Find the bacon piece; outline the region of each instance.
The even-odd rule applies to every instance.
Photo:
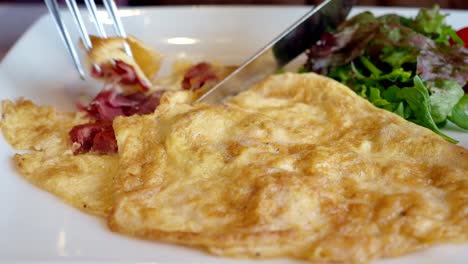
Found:
[[[142,80],[139,77],[132,66],[120,60],[116,60],[113,64],[103,64],[99,66],[100,70],[99,71],[93,67],[91,71],[92,77],[99,78],[104,78],[107,80],[114,80],[118,83],[125,85],[130,85],[137,84],[141,87],[143,92],[149,91],[149,86]]]
[[[186,90],[196,90],[201,88],[205,83],[210,82],[215,82],[219,79],[214,72],[212,66],[206,62],[202,62],[195,65],[187,71],[183,79],[182,84],[182,88]]]
[[[81,111],[86,111],[93,120],[92,122],[73,127],[69,134],[72,142],[77,143],[77,147],[74,151],[74,155],[85,153],[89,151],[100,154],[107,154],[117,152],[117,145],[114,132],[112,126],[112,122],[116,116],[130,116],[136,114],[148,114],[153,112],[159,104],[163,91],[158,91],[148,94],[140,93],[136,93],[129,95],[124,95],[120,93],[115,89],[108,89],[100,92],[92,101],[88,106],[78,106]]]
[[[128,107],[124,108],[124,115],[126,116],[130,116],[136,114],[149,114],[153,112],[159,104],[160,102],[160,98],[162,94],[165,91],[157,91],[147,95],[140,93],[132,94],[134,95],[127,96],[128,99],[138,101],[138,104],[132,107]]]
[[[77,149],[74,149],[74,155],[78,154],[85,153],[92,149],[94,146],[94,140],[98,134],[102,133],[102,132],[111,130],[113,133],[112,125],[110,122],[98,121],[97,122],[89,123],[84,124],[73,127],[69,134],[71,139],[74,143],[78,143]]]
[[[108,89],[100,92],[92,101],[88,106],[80,109],[85,111],[93,118],[97,120],[112,121],[115,117],[120,115],[124,115],[123,107],[131,107],[137,105],[138,101],[131,100],[122,95],[115,89]]]
[[[133,67],[121,61],[116,61],[114,67],[113,67],[116,73],[120,75],[121,78],[120,81],[125,84],[134,84],[138,82],[138,77],[133,68]]]
[[[117,116],[123,115],[128,116],[135,114],[148,114],[154,111],[159,104],[160,97],[163,91],[157,91],[150,94],[136,93],[129,95],[123,95],[115,89],[102,90],[86,107],[78,106],[79,109],[87,112],[89,116],[96,120],[111,121]]]
[[[103,154],[116,153],[118,149],[117,143],[115,137],[114,131],[112,127],[110,125],[110,129],[106,129],[100,132],[95,135],[92,141],[93,142],[92,146],[91,151],[98,154]]]

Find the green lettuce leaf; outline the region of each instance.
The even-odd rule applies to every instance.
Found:
[[[447,117],[452,111],[452,110],[459,101],[464,94],[464,92],[462,88],[456,81],[452,80],[437,79],[436,81],[427,83],[427,88],[429,92],[430,96],[431,115],[435,123],[442,123],[446,121]]]
[[[312,71],[326,75],[348,86],[359,95],[378,107],[399,115],[406,119],[431,129],[451,142],[456,142],[442,133],[439,128],[446,124],[448,117],[453,123],[466,126],[466,113],[460,110],[460,99],[463,94],[462,88],[468,82],[468,50],[461,45],[449,45],[449,37],[461,44],[453,28],[446,24],[446,15],[441,13],[437,5],[430,9],[421,9],[416,18],[408,18],[393,14],[376,17],[367,11],[349,19],[340,25],[337,30],[323,35],[321,41],[311,47],[306,54],[308,59],[301,71]]]
[[[452,110],[451,114],[448,117],[449,120],[461,128],[466,129],[468,130],[468,113],[467,115],[468,107],[468,94],[465,94],[459,101],[456,105]]]
[[[450,45],[449,41],[449,37],[455,38],[453,40],[459,44],[464,45],[463,41],[458,37],[452,27],[448,26],[445,22],[446,15],[442,15],[439,11],[439,6],[435,5],[432,9],[421,9],[414,21],[411,27],[416,31],[432,39],[437,43],[441,44]]]
[[[430,129],[448,141],[452,143],[458,143],[458,141],[444,134],[438,127],[434,121],[431,115],[431,108],[430,103],[429,94],[421,79],[416,75],[413,80],[415,86],[402,88],[399,93],[399,97],[405,100],[411,109],[414,116],[410,120],[420,125]]]

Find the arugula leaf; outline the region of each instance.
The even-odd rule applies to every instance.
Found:
[[[383,95],[388,101],[393,102],[397,102],[401,101],[398,99],[398,94],[400,90],[401,89],[397,86],[396,85],[392,85],[383,92]]]
[[[351,66],[351,70],[352,76],[359,80],[360,79],[362,80],[367,78],[367,77],[363,75],[359,69],[357,68],[355,63],[353,62],[350,63]]]
[[[454,41],[454,43],[460,44],[462,46],[466,47],[466,44],[462,38],[460,38],[460,37],[455,30],[454,31],[453,29],[448,32],[449,37]]]
[[[339,81],[344,82],[349,81],[347,80],[351,79],[350,72],[350,65],[341,65],[343,66],[338,66],[336,67],[330,72],[329,77],[330,77]]]
[[[381,75],[382,73],[382,71],[377,68],[367,57],[363,56],[359,57],[359,58],[362,64],[370,71],[372,76],[377,77]]]
[[[408,104],[412,111],[413,111],[414,117],[411,121],[430,129],[448,141],[452,143],[457,143],[457,140],[453,139],[446,135],[438,128],[431,115],[430,103],[429,96],[428,92],[421,79],[416,75],[413,80],[415,86],[402,88],[399,93],[399,97],[404,99]]]
[[[403,102],[400,102],[397,107],[393,112],[404,118],[406,118],[404,112],[404,106]]]
[[[463,96],[464,92],[462,88],[456,81],[452,80],[437,79],[436,81],[427,83],[427,88],[430,94],[431,115],[435,123],[441,123],[445,121],[450,113],[457,103],[461,98]]]
[[[370,89],[369,101],[370,101],[376,106],[382,108],[385,106],[390,104],[391,103],[384,99],[383,99],[378,88],[372,87]]]
[[[459,101],[452,110],[451,114],[448,117],[449,120],[458,126],[464,129],[468,129],[468,116],[467,111],[468,105],[468,94],[465,94]]]
[[[398,82],[396,81],[403,82],[407,82],[411,80],[412,72],[410,71],[406,71],[402,68],[395,68],[389,73],[379,76],[378,80],[387,80],[393,82]]]

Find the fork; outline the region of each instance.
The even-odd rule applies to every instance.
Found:
[[[66,47],[68,52],[72,58],[73,63],[81,78],[81,79],[85,79],[85,74],[74,44],[71,39],[66,26],[61,17],[59,6],[56,0],[44,0],[51,15],[58,29],[60,36]],[[66,0],[66,3],[80,34],[84,48],[89,52],[92,48],[92,43],[77,4],[76,0]],[[113,0],[103,0],[105,8],[113,23],[115,34],[120,37],[126,39],[127,35],[124,29],[122,22],[118,13],[117,6]],[[85,4],[91,17],[91,19],[96,28],[98,36],[102,38],[107,38],[107,35],[100,17],[99,17],[96,5],[94,0],[85,0]],[[128,55],[132,58],[132,53],[130,47],[126,41],[124,41],[123,48]],[[93,63],[93,67],[97,72],[101,72],[100,66]]]

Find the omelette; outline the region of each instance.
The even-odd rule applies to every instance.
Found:
[[[81,112],[67,113],[57,111],[53,106],[39,106],[27,100],[20,99],[15,103],[7,100],[2,103],[2,120],[0,124],[4,138],[15,148],[26,152],[14,155],[13,160],[19,172],[26,180],[39,187],[50,192],[79,209],[92,214],[105,217],[110,212],[113,191],[112,187],[113,177],[118,171],[118,155],[99,155],[90,153],[79,155],[73,155],[72,145],[68,135],[69,130],[75,125],[82,124],[88,122],[88,118]]]
[[[465,242],[468,238],[468,151],[462,147],[448,143],[428,129],[413,124],[396,115],[375,107],[338,82],[315,74],[282,74],[271,77],[223,105],[187,104],[183,95],[168,96],[153,115],[118,118],[113,122],[119,148],[120,168],[114,184],[115,201],[107,222],[112,230],[130,235],[198,247],[217,255],[237,257],[276,257],[285,256],[317,262],[364,263],[377,258],[397,256],[441,242]]]
[[[127,92],[142,89],[166,89],[154,113],[118,117],[112,122],[119,152],[104,155],[91,152],[75,155],[76,144],[70,140],[69,132],[73,127],[91,122],[90,117],[81,112],[64,113],[51,106],[39,106],[25,99],[3,101],[1,127],[4,137],[13,147],[25,151],[12,157],[18,171],[26,180],[85,212],[105,218],[111,230],[127,235],[195,247],[219,256],[260,258],[287,257],[317,262],[364,263],[383,257],[394,257],[439,243],[462,243],[468,241],[468,150],[447,142],[429,130],[409,122],[394,114],[375,107],[338,82],[313,73],[299,74],[286,73],[272,76],[221,105],[193,104],[194,100],[214,82],[210,74],[185,81],[188,68],[203,72],[207,67],[183,62],[175,65],[172,76],[155,80],[147,73],[156,74],[160,58],[156,52],[143,57],[146,61],[129,61],[116,40],[94,45],[105,52],[115,48],[120,60],[133,69],[136,76],[123,89]],[[109,57],[96,54],[89,57],[90,64],[97,63],[103,69],[114,66]],[[214,67],[219,77],[228,74],[231,68]],[[142,52],[151,52],[138,43],[129,41]],[[197,90],[183,88],[185,83]]]

